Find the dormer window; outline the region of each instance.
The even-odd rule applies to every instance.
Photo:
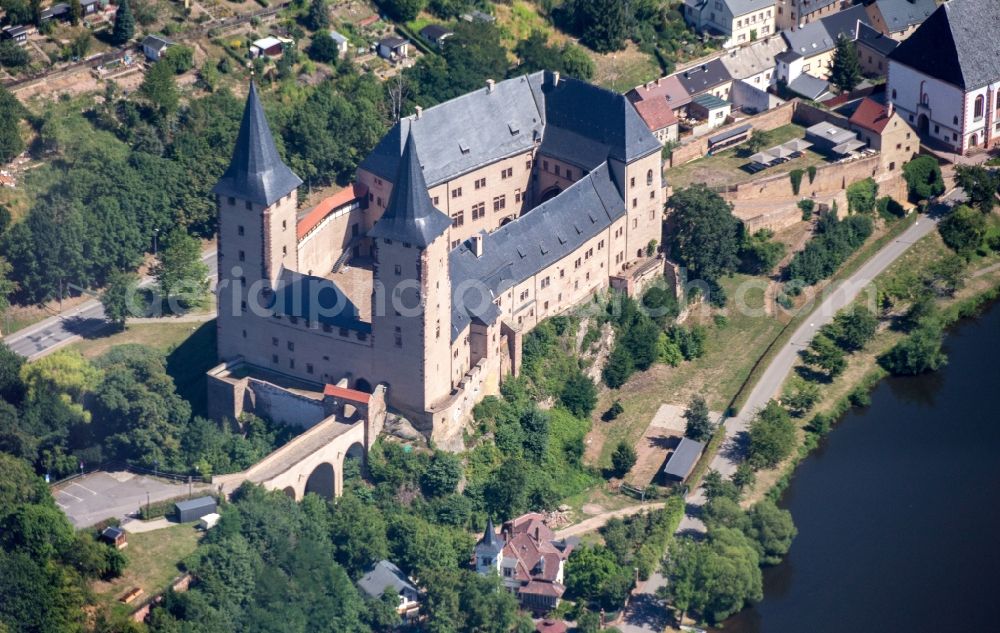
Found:
[[[463,155],[468,154],[470,151],[470,147],[463,141],[459,141],[459,146],[460,150]]]

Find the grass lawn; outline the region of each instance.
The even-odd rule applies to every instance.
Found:
[[[615,91],[623,93],[639,85],[655,79],[663,75],[660,68],[653,56],[642,52],[633,42],[629,41],[625,50],[602,54],[598,54],[588,50],[595,64],[595,72],[592,82],[596,84]]]
[[[751,174],[740,168],[749,162],[748,157],[741,155],[743,148],[736,147],[711,156],[707,156],[667,170],[665,176],[672,187],[676,188],[688,186],[695,183],[704,183],[710,186],[733,185],[756,178],[767,177],[789,172],[793,169],[804,169],[811,165],[819,165],[825,163],[825,158],[819,154],[807,149],[802,156],[756,174]],[[770,141],[765,150],[793,139],[804,137],[805,128],[795,124],[787,124],[769,132]]]
[[[95,581],[91,587],[99,602],[109,605],[113,610],[129,613],[136,607],[119,602],[119,598],[133,588],[138,587],[144,590],[138,601],[143,601],[165,590],[181,572],[178,564],[194,551],[202,533],[189,523],[150,532],[128,535],[128,546],[124,551],[128,558],[128,564],[123,575],[111,581]]]
[[[191,403],[193,414],[204,414],[207,404],[205,372],[216,364],[216,335],[215,320],[202,323],[178,322],[148,323],[131,325],[125,330],[108,336],[81,341],[71,346],[90,358],[99,356],[114,346],[132,343],[143,344],[163,351],[167,356],[167,372],[174,380],[178,393]]]
[[[788,316],[745,314],[735,309],[738,288],[742,282],[753,280],[758,285],[746,292],[743,302],[749,308],[760,309],[764,303],[762,278],[737,275],[722,281],[731,303],[724,311],[727,320],[723,326],[716,325],[707,308],[704,314],[692,314],[687,323],[701,323],[708,327],[705,353],[702,357],[675,367],[656,365],[647,371],[636,375],[620,390],[603,390],[594,415],[593,429],[589,435],[586,457],[588,464],[603,467],[610,466],[610,455],[621,440],[633,445],[639,440],[661,403],[686,405],[693,396],[700,395],[705,398],[711,410],[723,411],[740,390],[762,354],[783,329]],[[624,405],[624,413],[612,422],[602,422],[600,417],[616,398]]]

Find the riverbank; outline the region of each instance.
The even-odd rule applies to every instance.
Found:
[[[831,429],[827,423],[813,424],[818,415],[834,425],[853,406],[865,406],[869,399],[869,392],[882,380],[890,375],[878,362],[878,358],[908,335],[889,326],[888,321],[883,321],[874,339],[861,351],[848,355],[845,371],[829,383],[820,384],[820,398],[809,414],[797,419],[797,447],[791,456],[774,468],[758,471],[755,485],[743,498],[742,505],[748,507],[766,497],[777,499],[788,485],[798,464],[818,446],[820,439]],[[942,338],[947,334],[946,330],[962,318],[975,315],[986,305],[1000,296],[1000,254],[993,253],[970,261],[961,273],[962,287],[951,296],[940,297],[935,301],[938,311],[937,320],[942,327]],[[914,244],[906,255],[877,277],[874,282],[880,296],[889,288],[907,280],[916,266],[926,267],[948,256],[950,252],[935,231]],[[796,376],[793,372],[784,379],[786,386]]]

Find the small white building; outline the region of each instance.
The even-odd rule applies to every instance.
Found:
[[[408,52],[409,42],[405,39],[395,36],[391,36],[382,39],[377,44],[376,51],[379,56],[387,60],[395,62],[408,57]]]
[[[336,31],[330,31],[330,37],[335,42],[339,56],[343,56],[347,54],[349,50],[349,41],[347,37]]]
[[[221,517],[221,515],[217,513],[213,512],[205,515],[200,518],[199,523],[199,527],[204,530],[209,530],[213,528],[217,524]]]
[[[685,0],[684,14],[686,21],[700,32],[722,38],[724,47],[741,46],[775,33],[775,0]]]
[[[283,53],[285,40],[273,36],[269,36],[255,41],[250,47],[250,54],[251,58],[256,58],[261,56],[271,58],[279,56]]]
[[[141,41],[141,48],[147,59],[154,62],[159,61],[165,52],[174,43],[164,37],[156,35],[148,35]]]

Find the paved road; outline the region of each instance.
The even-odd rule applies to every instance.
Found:
[[[755,385],[739,414],[725,421],[726,438],[709,467],[728,477],[734,473],[740,460],[741,440],[756,412],[780,391],[785,380],[798,360],[800,350],[808,345],[819,328],[832,321],[837,312],[847,306],[882,272],[887,268],[913,244],[934,230],[937,221],[922,215],[915,223],[895,240],[885,246],[833,291],[825,293],[822,300],[809,317],[793,334],[789,342],[778,353]],[[655,597],[656,591],[667,583],[661,575],[655,574],[642,585],[625,617],[625,621],[617,626],[625,633],[660,633],[666,625],[666,611]],[[678,529],[678,533],[704,534],[705,527],[697,515],[705,501],[704,490],[700,487],[686,497],[688,511]],[[961,190],[954,190],[944,197],[945,204],[959,200],[962,194]]]
[[[652,502],[643,504],[630,506],[592,516],[580,522],[562,529],[555,531],[556,538],[561,539],[594,531],[600,528],[613,518],[622,518],[638,514],[644,511],[651,511],[661,509],[665,506],[665,502]]]
[[[94,336],[107,326],[103,308],[98,299],[91,299],[70,310],[42,321],[5,337],[4,342],[14,351],[31,360],[35,360],[84,337]],[[202,259],[209,267],[209,278],[215,283],[217,263],[216,249],[204,252]],[[155,283],[151,277],[144,277],[140,283],[140,287],[147,287]]]

